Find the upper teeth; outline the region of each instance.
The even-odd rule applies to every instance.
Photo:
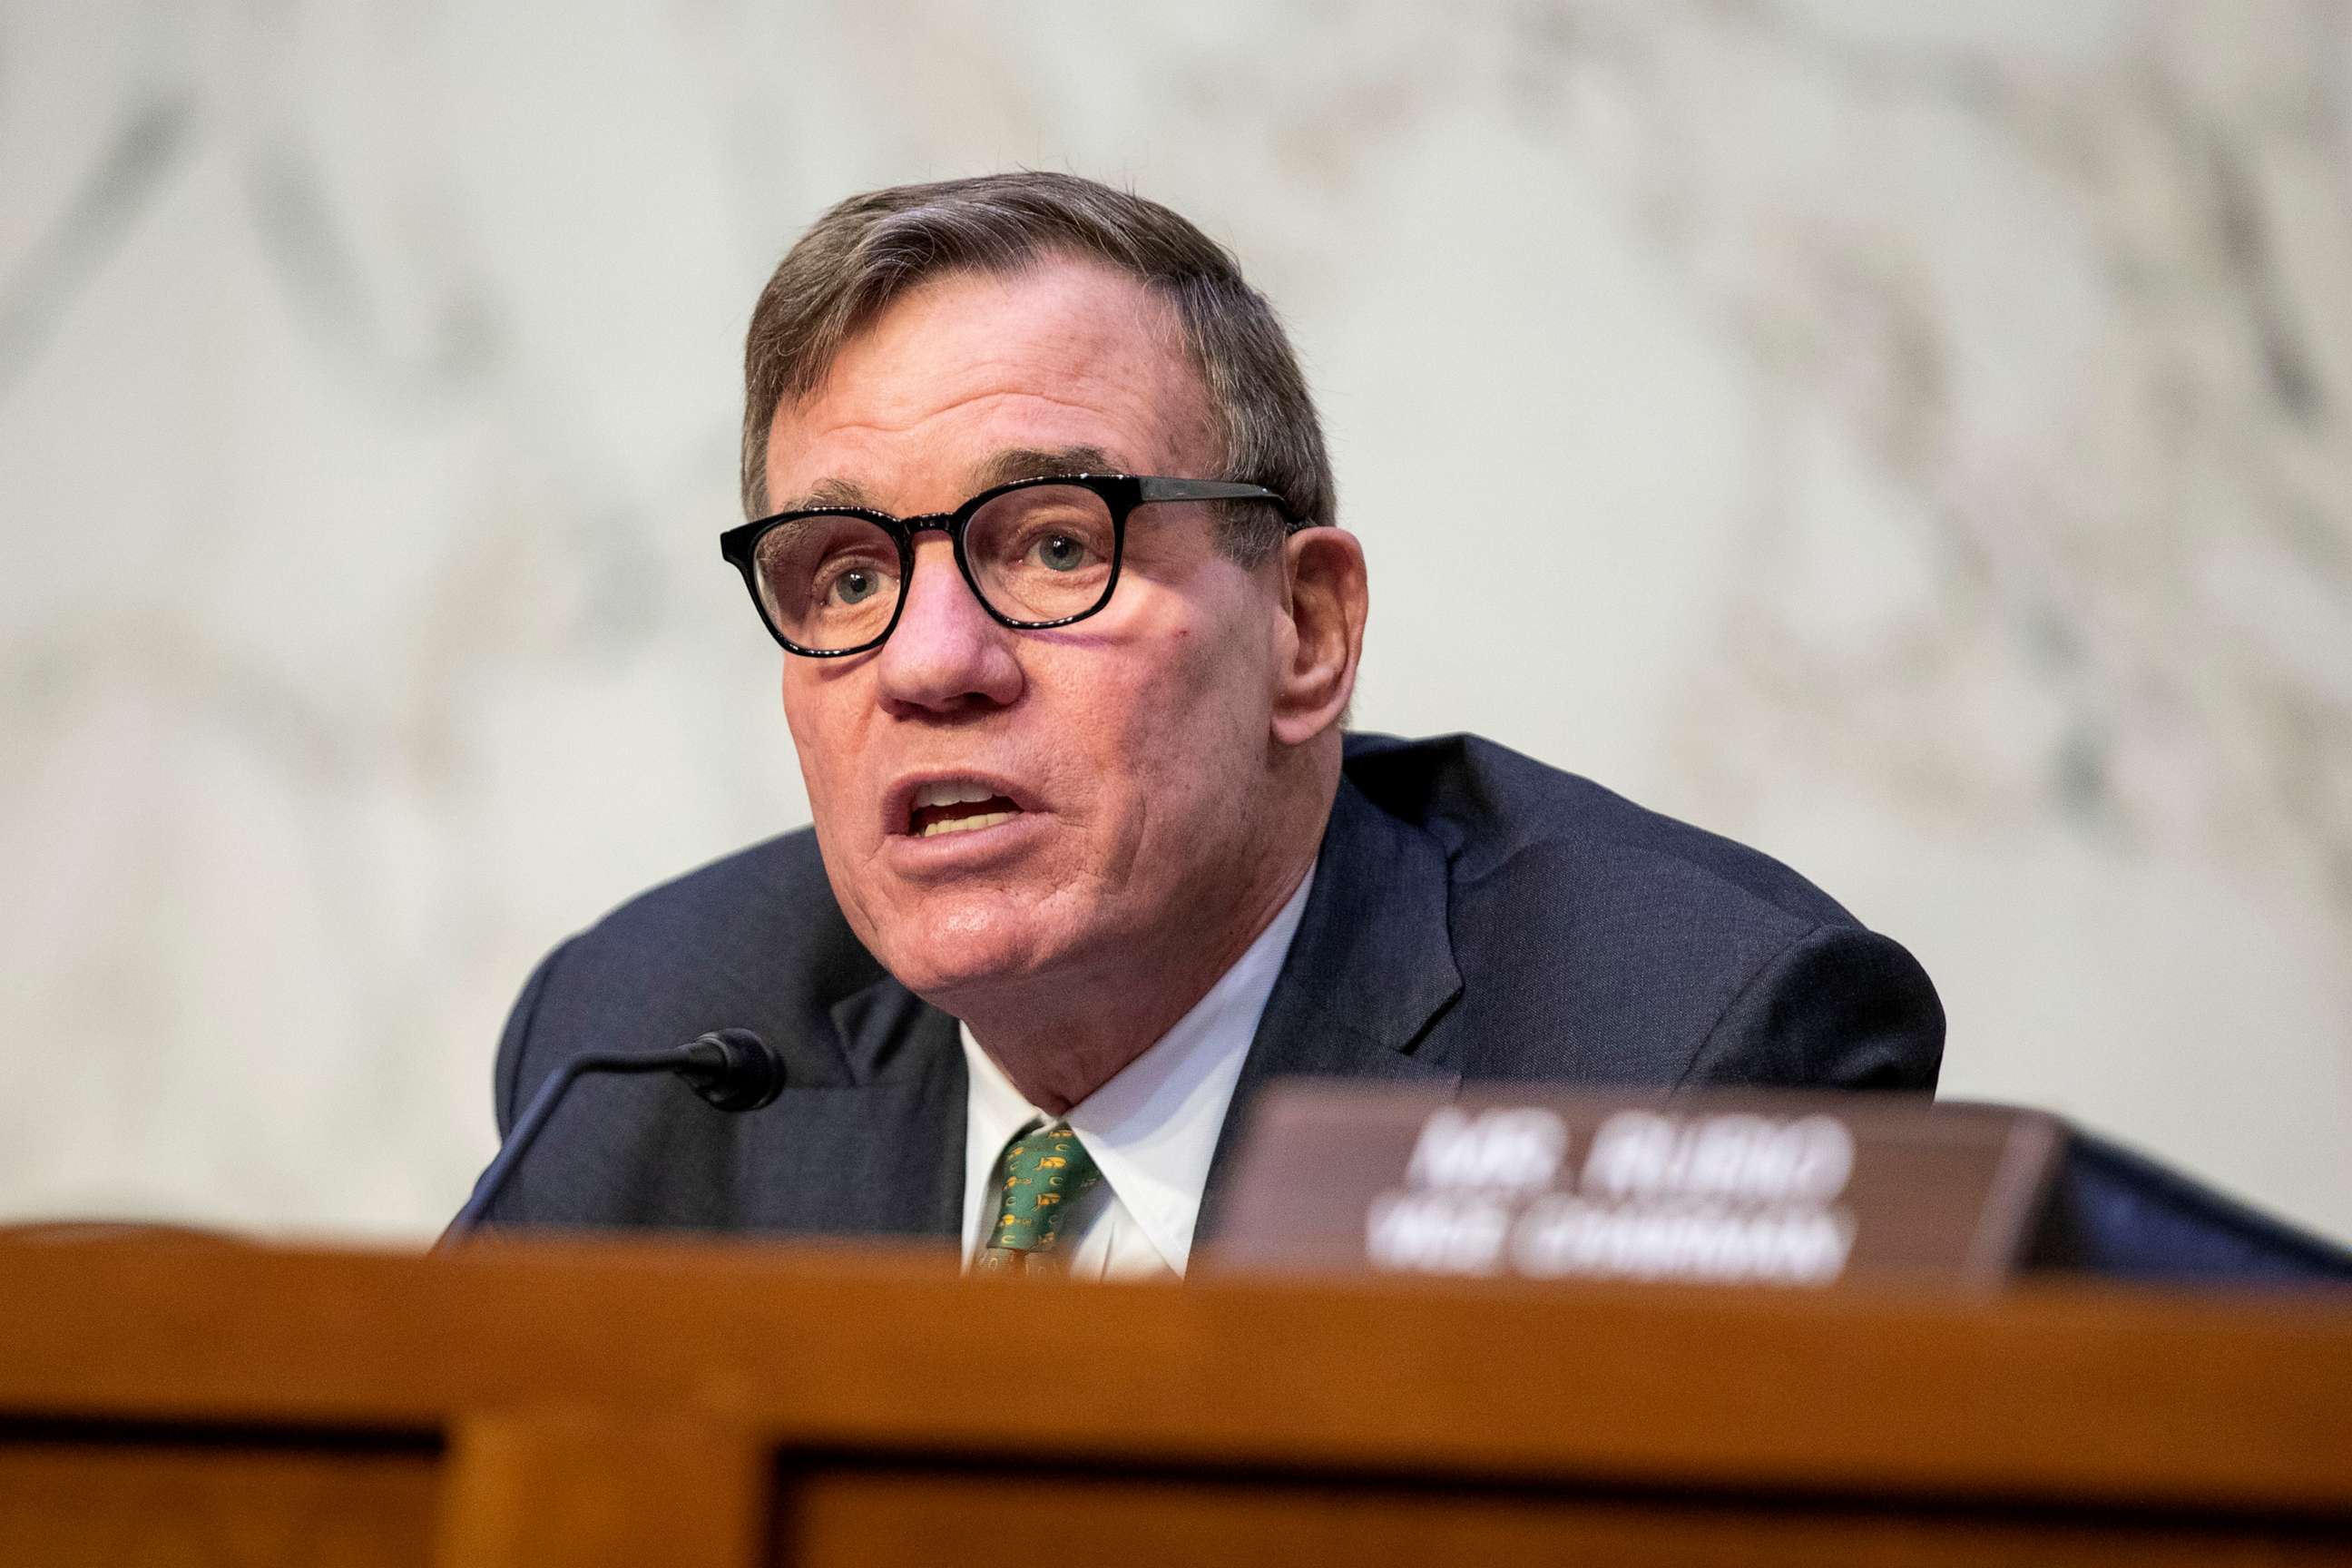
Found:
[[[913,801],[913,809],[961,804],[976,804],[994,797],[997,792],[987,786],[969,780],[949,780],[920,785]]]

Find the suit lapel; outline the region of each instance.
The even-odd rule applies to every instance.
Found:
[[[1305,912],[1244,1064],[1204,1187],[1198,1234],[1212,1237],[1221,1217],[1225,1184],[1251,1100],[1273,1079],[1297,1076],[1383,1079],[1451,1088],[1460,1080],[1459,1064],[1443,1051],[1424,1048],[1424,1032],[1462,991],[1447,924],[1448,868],[1444,853],[1429,837],[1383,813],[1343,777],[1338,791]]]

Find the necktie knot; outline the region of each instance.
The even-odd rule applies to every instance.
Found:
[[[984,1269],[1032,1269],[1054,1252],[1070,1210],[1100,1179],[1099,1168],[1066,1122],[1017,1134],[1004,1151],[995,1222],[977,1266]]]

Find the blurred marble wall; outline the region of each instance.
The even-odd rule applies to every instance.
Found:
[[[730,521],[739,333],[760,280],[803,224],[849,190],[1016,164],[1076,169],[1171,201],[1237,247],[1293,321],[1334,433],[1347,516],[1372,556],[1376,613],[1358,721],[1405,732],[1475,728],[1787,858],[1924,957],[1953,1016],[1945,1091],[2054,1106],[2339,1235],[2352,1228],[2352,21],[2330,0],[1559,0],[1434,5],[600,2],[461,5],[6,0],[0,14],[0,1214],[133,1213],[279,1229],[425,1235],[490,1151],[487,1065],[505,1005],[540,952],[637,887],[806,816],[764,639],[710,546]]]

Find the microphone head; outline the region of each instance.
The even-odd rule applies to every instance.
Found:
[[[773,1102],[786,1083],[786,1069],[782,1055],[751,1031],[730,1027],[701,1036],[689,1047],[696,1062],[680,1073],[702,1098],[723,1111],[749,1111]]]

